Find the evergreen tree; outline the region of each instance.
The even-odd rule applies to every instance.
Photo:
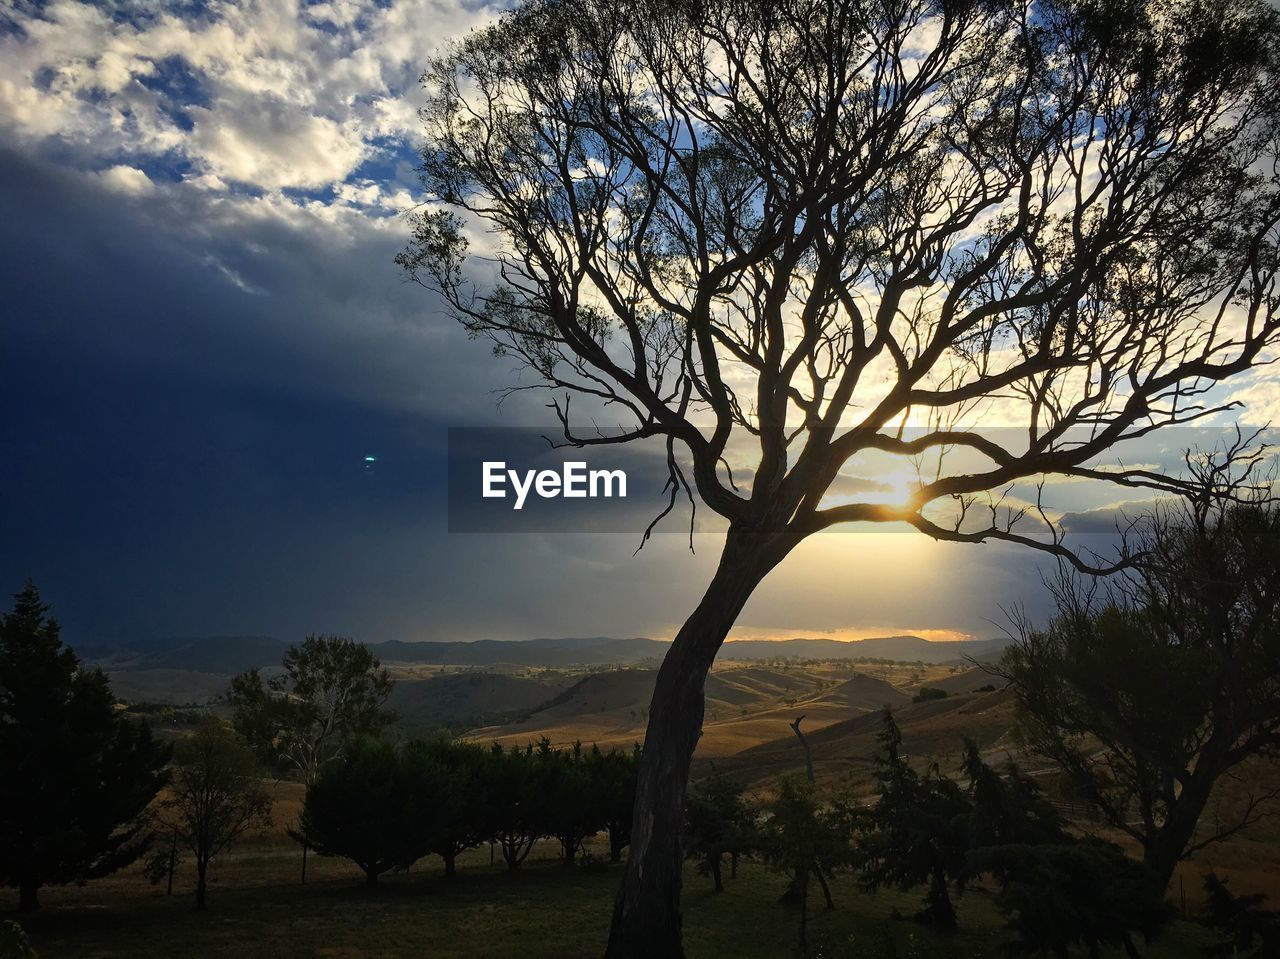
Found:
[[[1236,896],[1229,890],[1227,880],[1211,872],[1204,877],[1206,900],[1201,912],[1201,921],[1222,936],[1222,940],[1209,950],[1210,955],[1243,959],[1247,957],[1270,957],[1280,955],[1280,912],[1262,908],[1267,896],[1260,894]]]
[[[973,869],[991,875],[1000,886],[996,902],[1016,937],[1009,947],[1014,954],[1041,955],[1048,953],[1066,959],[1073,944],[1085,947],[1090,957],[1098,957],[1104,947],[1122,947],[1132,959],[1139,957],[1133,938],[1135,934],[1150,940],[1170,915],[1158,879],[1148,867],[1124,854],[1117,846],[1093,838],[1040,845],[996,846],[974,851],[969,858]]]
[[[436,824],[423,808],[430,799],[436,774],[419,747],[399,748],[391,742],[362,739],[351,742],[336,761],[325,766],[307,790],[296,836],[322,855],[349,858],[365,872],[367,886],[376,886],[382,873],[406,868],[431,851]]]
[[[410,744],[406,748],[408,762],[420,764],[422,773],[420,780],[422,787],[414,796],[414,814],[422,823],[430,837],[430,851],[441,857],[447,879],[456,876],[456,856],[484,840],[482,817],[475,811],[483,791],[482,764],[486,758],[483,750],[476,745],[440,739]]]
[[[860,818],[862,833],[858,846],[864,885],[873,890],[886,885],[906,890],[922,885],[928,886],[925,908],[917,918],[947,928],[956,926],[955,912],[948,889],[952,881],[963,882],[966,875],[967,821],[971,806],[959,784],[943,776],[934,764],[923,774],[914,770],[901,751],[902,735],[890,712],[886,709],[879,739],[882,751],[876,758],[877,803]]]
[[[621,862],[621,853],[630,843],[631,824],[641,752],[638,744],[630,751],[615,749],[604,752],[594,745],[587,757],[588,773],[594,802],[597,808],[597,815],[608,835],[611,862]]]
[[[487,753],[481,768],[482,790],[479,794],[476,813],[482,820],[481,832],[497,842],[509,870],[517,870],[537,841],[545,834],[544,803],[538,792],[538,779],[532,747],[504,749],[496,742]]]
[[[143,813],[163,783],[166,750],[153,740],[146,724],[126,719],[118,712],[107,679],[99,669],[87,669],[60,640],[59,627],[31,581],[16,596],[13,610],[0,618],[0,883],[19,888],[20,910],[35,910],[40,886],[71,883],[106,875],[136,860],[145,849]]]

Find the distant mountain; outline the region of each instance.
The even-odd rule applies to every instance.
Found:
[[[481,667],[505,665],[539,667],[634,665],[660,659],[669,647],[667,642],[645,638],[588,637],[584,638],[544,638],[520,641],[483,640],[471,642],[415,642],[391,641],[369,645],[382,662]],[[77,651],[86,659],[110,671],[170,669],[231,675],[253,667],[278,666],[288,643],[267,636],[210,636],[161,640],[114,647],[83,648]],[[1007,643],[1002,640],[934,642],[910,635],[847,641],[801,638],[779,641],[741,640],[727,642],[720,651],[720,660],[768,660],[786,658],[830,660],[882,659],[906,662],[945,663],[988,660],[997,656]]]
[[[482,640],[471,642],[413,642],[391,641],[369,646],[382,661],[390,662],[482,666],[504,664],[528,666],[553,666],[630,664],[663,657],[669,644],[660,641],[642,638],[618,639],[603,637],[588,638],[542,639],[519,641]]]
[[[108,670],[171,669],[222,674],[234,674],[250,668],[278,664],[288,644],[278,639],[265,636],[208,636],[154,640],[119,646],[77,648],[77,653],[83,658]]]
[[[882,659],[903,662],[920,662],[933,664],[959,662],[969,659],[984,661],[997,655],[1009,644],[1003,639],[941,642],[926,640],[918,636],[903,635],[851,641],[800,638],[780,641],[758,640],[731,640],[722,647],[718,658],[738,660],[771,659],[786,657],[817,659]]]

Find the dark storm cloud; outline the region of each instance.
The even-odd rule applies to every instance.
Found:
[[[357,619],[343,593],[374,595],[408,561],[421,571],[431,558],[409,542],[389,551],[386,536],[410,528],[437,535],[442,504],[444,427],[482,421],[493,413],[482,376],[502,372],[446,320],[434,315],[423,291],[401,284],[390,261],[400,235],[380,224],[291,221],[248,205],[232,212],[182,198],[122,196],[97,189],[88,177],[0,153],[0,285],[6,293],[0,336],[0,489],[0,589],[11,592],[28,573],[44,581],[70,627],[114,638],[138,632],[297,629],[300,609],[313,604],[316,618]]]

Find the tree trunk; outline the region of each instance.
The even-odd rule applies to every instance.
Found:
[[[1184,789],[1167,813],[1166,819],[1159,829],[1148,836],[1144,845],[1144,863],[1155,873],[1161,892],[1167,890],[1177,866],[1194,837],[1198,823],[1208,803],[1211,787],[1197,780]]]
[[[754,588],[793,545],[777,535],[762,534],[747,528],[731,526],[716,573],[699,604],[677,634],[661,666],[651,702],[634,807],[630,847],[622,885],[617,897],[606,956],[610,959],[680,959],[683,955],[680,901],[683,855],[681,836],[684,794],[691,760],[703,723],[705,679],[717,652]]]
[[[366,878],[366,886],[370,888],[378,887],[379,874],[375,868],[369,868],[365,870]]]
[[[19,884],[19,911],[24,913],[36,911],[39,907],[38,893],[39,885],[38,881],[33,878],[23,878]]]
[[[950,897],[945,874],[936,870],[931,877],[928,904],[925,914],[927,921],[939,928],[948,930],[956,928],[956,915]]]
[[[813,873],[820,885],[824,898],[827,910],[831,911],[835,909],[833,899],[827,882],[820,865],[815,863],[812,868]]]
[[[807,950],[807,924],[808,870],[801,870],[799,896],[799,946],[800,954],[804,955]]]
[[[207,885],[207,862],[201,861],[197,861],[197,874],[196,905],[197,909],[205,909]]]
[[[453,879],[456,875],[456,853],[451,851],[442,854],[444,865],[444,874],[447,879]]]
[[[719,853],[715,853],[710,860],[712,874],[714,882],[714,891],[721,894],[724,890],[722,878],[721,857]]]

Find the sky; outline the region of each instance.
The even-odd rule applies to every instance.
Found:
[[[202,3],[0,3],[0,594],[34,577],[73,643],[121,642],[177,636],[347,634],[366,641],[672,635],[712,574],[715,530],[698,533],[692,554],[679,522],[636,553],[638,531],[449,532],[447,448],[449,428],[555,426],[540,401],[518,396],[499,409],[495,395],[515,374],[452,322],[424,291],[404,281],[392,261],[408,236],[404,213],[423,200],[416,178],[418,74],[440,42],[487,22],[497,8],[448,0]],[[1013,547],[935,544],[914,533],[854,532],[818,536],[800,547],[755,593],[734,637],[859,636],[912,632],[935,639],[994,636],[1015,604],[1044,614],[1039,562]],[[1275,377],[1259,372],[1237,387],[1254,423],[1268,418],[1277,396]],[[1062,488],[1063,509],[1109,511],[1116,495]],[[659,501],[653,487],[636,490],[638,509]]]

